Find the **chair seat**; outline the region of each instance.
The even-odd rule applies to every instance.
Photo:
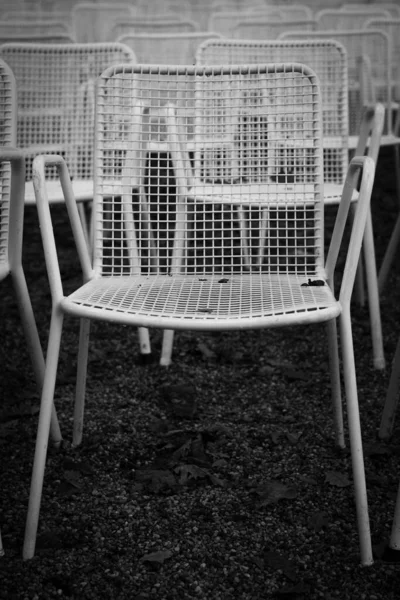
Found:
[[[75,199],[78,202],[92,201],[94,193],[93,180],[83,180],[73,179],[72,183]],[[61,185],[60,180],[50,180],[46,181],[46,188],[49,200],[52,203],[64,203],[64,196]],[[36,205],[36,199],[32,180],[25,183],[25,203],[29,205]],[[104,186],[103,194],[106,196],[115,194],[115,183],[108,185],[107,182]],[[117,190],[121,193],[121,187],[119,182]]]
[[[243,275],[235,274],[209,275],[205,274],[187,275],[114,276],[91,280],[62,301],[63,309],[73,315],[108,320],[141,326],[181,329],[223,329],[264,327],[303,322],[317,322],[324,321],[340,315],[341,307],[328,285],[309,285],[308,281],[318,280],[318,276],[281,275],[254,272]]]
[[[335,183],[324,183],[324,205],[337,205],[340,201],[342,196],[343,190],[343,184]],[[352,198],[352,202],[356,202],[359,196],[358,191],[354,191]]]

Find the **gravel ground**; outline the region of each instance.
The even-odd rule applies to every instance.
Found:
[[[76,449],[71,446],[72,412],[78,328],[76,320],[66,319],[56,396],[56,404],[65,441],[60,451],[49,450],[36,556],[32,561],[22,561],[21,554],[37,420],[38,396],[34,385],[10,282],[1,285],[0,327],[1,393],[0,444],[2,456],[0,522],[6,554],[0,561],[0,598],[33,599],[64,597],[74,599],[232,599],[301,598],[386,600],[399,597],[400,566],[382,560],[382,550],[389,537],[399,475],[398,423],[391,441],[379,442],[377,433],[391,368],[381,372],[373,369],[367,308],[353,307],[355,348],[373,542],[377,558],[372,568],[360,568],[349,450],[339,451],[334,447],[325,331],[323,326],[230,334],[179,334],[176,339],[173,366],[164,370],[156,364],[162,335],[152,332],[154,363],[140,364],[136,329],[99,323],[93,324],[83,444]],[[24,264],[43,346],[47,338],[50,302],[36,215],[30,208],[26,215]],[[373,210],[378,264],[397,213],[392,155],[386,152],[380,155],[373,200]],[[382,297],[382,315],[387,362],[390,367],[399,331],[399,260]],[[62,206],[54,210],[56,235],[67,289],[79,282],[79,272]]]

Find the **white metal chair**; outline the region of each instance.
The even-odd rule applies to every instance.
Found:
[[[348,165],[348,140],[349,136],[347,102],[347,57],[345,49],[340,42],[328,39],[308,41],[303,39],[290,41],[227,40],[223,39],[204,42],[198,51],[196,59],[197,64],[215,64],[220,61],[227,64],[287,61],[295,57],[303,63],[309,65],[317,74],[321,83],[324,145],[324,200],[326,206],[336,205],[340,202],[342,188]],[[364,252],[367,269],[367,284],[368,292],[374,367],[382,369],[385,365],[375,258],[374,241],[370,233],[370,220],[364,242]],[[376,162],[378,154],[382,122],[384,111],[379,107],[377,116],[369,110],[365,115],[365,121],[362,128],[372,133],[373,125],[377,125],[369,145],[369,154]],[[369,135],[357,138],[356,154],[366,154]],[[166,350],[162,355],[162,364],[169,365],[170,359]],[[364,288],[358,290],[362,303],[364,303]],[[172,344],[166,340],[166,348]]]
[[[325,9],[320,10],[315,16],[316,25],[316,29],[321,30],[334,30],[345,31],[354,29],[357,30],[363,28],[367,20],[374,17],[383,18],[390,18],[391,14],[380,7],[378,3],[374,5],[366,6],[363,11],[357,10]]]
[[[53,306],[24,548],[25,559],[34,554],[46,457],[46,443],[55,384],[64,313],[76,317],[81,323],[73,444],[81,442],[90,319],[99,319],[132,326],[204,331],[262,328],[326,322],[328,331],[336,442],[344,446],[336,321],[339,320],[362,565],[371,564],[372,559],[350,312],[350,299],[368,211],[374,175],[374,162],[369,157],[352,159],[328,255],[324,262],[323,209],[323,166],[320,92],[316,75],[307,67],[297,64],[198,67],[122,65],[107,70],[99,79],[96,122],[94,225],[94,263],[90,260],[65,163],[61,157],[47,155],[34,159],[35,190],[51,290]],[[63,295],[44,177],[47,163],[57,164],[83,272],[84,285],[67,296]],[[339,296],[334,296],[333,281],[336,261],[352,197],[362,174],[360,190]],[[169,161],[151,161],[151,152],[168,152]],[[111,216],[109,205],[109,190],[113,190]],[[167,183],[174,191],[166,198]]]
[[[27,348],[32,364],[34,374],[39,393],[41,393],[45,365],[39,337],[22,264],[22,245],[24,206],[24,184],[25,162],[23,152],[15,149],[16,135],[16,85],[12,71],[6,63],[0,59],[0,281],[4,280],[7,276],[11,276],[17,303],[26,340]],[[51,435],[56,445],[62,439],[54,407],[52,408]],[[4,554],[2,542],[0,533],[0,557]]]
[[[348,55],[349,91],[349,119],[350,129],[349,148],[355,148],[357,141],[356,132],[358,127],[363,105],[379,101],[385,105],[386,119],[385,131],[381,138],[381,147],[393,147],[394,157],[394,166],[397,198],[400,207],[400,158],[399,154],[400,138],[400,114],[397,110],[396,119],[393,119],[393,103],[391,99],[392,82],[391,78],[390,39],[385,31],[377,29],[348,31],[329,31],[305,33],[299,32],[287,32],[279,37],[283,40],[306,39],[335,39],[341,42],[345,47]],[[400,238],[400,210],[378,274],[378,284],[380,293],[384,290]]]
[[[41,21],[37,20],[31,21],[33,20],[20,21],[14,20],[16,21],[4,21],[0,22],[0,43],[6,43],[9,39],[13,39],[16,37],[19,39],[24,39],[41,36],[51,36],[59,38],[64,37],[75,39],[73,34],[68,24],[62,21],[54,20],[45,20]]]
[[[249,7],[247,10],[255,12],[261,12],[264,10],[279,10],[283,19],[291,21],[297,20],[295,21],[312,20],[313,18],[313,10],[308,6],[303,4],[289,3],[291,4],[276,3],[268,5],[269,4],[264,3],[263,8],[261,5],[253,7]]]
[[[392,87],[391,89],[392,95],[391,94],[392,102],[397,102],[396,110],[398,110],[398,103],[400,100],[400,5],[399,8],[399,18],[382,19],[374,18],[367,21],[364,26],[367,29],[382,30],[388,35],[390,46],[391,81]]]
[[[7,44],[0,46],[0,55],[12,69],[17,83],[18,93],[18,114],[17,145],[25,150],[27,159],[25,200],[28,205],[36,203],[32,182],[31,161],[36,154],[45,152],[62,154],[65,158],[74,181],[74,190],[78,199],[84,202],[91,201],[93,197],[93,174],[92,170],[94,131],[95,80],[106,67],[123,62],[136,62],[136,57],[131,49],[118,43],[96,44]],[[49,193],[53,203],[63,202],[63,195],[54,170],[49,170],[47,176],[51,189]]]
[[[138,62],[152,64],[168,64],[193,65],[198,46],[204,41],[211,38],[217,38],[221,37],[219,34],[210,32],[196,31],[197,32],[179,33],[141,33],[125,35],[120,36],[117,40],[118,42],[128,46],[133,50],[137,58]]]
[[[284,20],[283,14],[279,9],[272,6],[269,10],[265,9],[244,11],[217,11],[210,14],[207,26],[208,31],[216,32],[225,37],[232,37],[234,29],[243,19],[250,19],[252,20],[257,18],[264,19],[270,19],[275,21]]]
[[[258,16],[252,19],[246,18],[236,24],[232,31],[232,37],[236,39],[253,40],[271,40],[278,39],[279,36],[286,31],[292,31],[296,30],[303,31],[313,31],[315,28],[315,22],[313,19],[303,20],[294,20],[290,21],[282,20],[263,19],[262,17]]]
[[[363,2],[361,3],[349,3],[343,4],[340,8],[341,10],[352,11],[359,11],[364,13],[369,11],[370,9],[377,8],[386,11],[390,13],[392,17],[396,18],[400,18],[400,8],[399,4],[393,3],[379,2],[379,5],[367,5]]]
[[[72,8],[71,15],[72,29],[74,37],[78,43],[86,43],[105,42],[114,41],[112,37],[112,31],[114,24],[117,19],[125,17],[130,18],[135,15],[135,10],[132,4],[125,3],[111,2],[107,3],[103,2],[82,2],[77,4]]]
[[[125,18],[116,20],[111,35],[112,39],[117,39],[124,35],[152,33],[163,34],[197,32],[198,26],[192,19],[180,19],[174,16],[157,16],[159,17],[145,18],[134,17],[129,19]]]

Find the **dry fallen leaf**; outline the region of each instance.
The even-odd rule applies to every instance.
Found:
[[[332,485],[339,487],[346,487],[351,485],[351,481],[349,480],[345,474],[339,472],[333,471],[327,471],[325,477],[325,481],[331,484]]]
[[[156,563],[163,564],[165,560],[172,557],[174,553],[170,550],[159,550],[161,551],[157,551],[144,555],[142,558],[143,561],[146,562]]]

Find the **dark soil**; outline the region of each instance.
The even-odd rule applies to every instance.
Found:
[[[61,597],[76,599],[256,599],[279,598],[385,600],[399,598],[400,566],[382,559],[383,549],[389,538],[399,477],[399,418],[391,441],[381,442],[377,435],[393,357],[400,330],[400,264],[398,252],[381,304],[387,370],[373,370],[368,308],[353,305],[354,337],[371,522],[376,561],[370,568],[360,567],[349,450],[339,451],[334,445],[325,331],[323,326],[223,334],[177,334],[172,365],[168,370],[157,365],[162,333],[152,332],[153,363],[140,363],[137,333],[133,328],[97,323],[92,327],[83,442],[77,449],[71,446],[72,415],[78,329],[76,320],[66,318],[55,402],[65,440],[61,450],[51,449],[48,456],[36,554],[32,561],[22,561],[22,547],[37,423],[38,398],[10,281],[1,283],[0,330],[1,449],[0,518],[5,554],[0,560],[0,598],[34,600]],[[24,265],[42,342],[46,346],[51,304],[36,213],[28,208],[26,215]],[[398,212],[392,151],[381,152],[372,204],[378,266]],[[55,230],[67,292],[79,283],[80,275],[63,206],[53,209]]]

